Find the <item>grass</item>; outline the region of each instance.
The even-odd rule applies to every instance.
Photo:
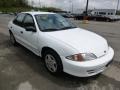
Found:
[[[11,8],[7,7],[0,7],[0,12],[6,13],[10,13],[21,12],[35,10],[36,11],[40,10],[41,11],[50,11],[59,10],[61,9],[57,9],[52,7],[46,7],[40,8],[26,7],[9,7]]]
[[[10,7],[12,8],[4,7],[0,7],[0,12],[7,13],[22,12],[25,11],[29,11],[33,8],[27,7]]]

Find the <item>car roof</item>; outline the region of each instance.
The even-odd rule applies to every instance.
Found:
[[[33,15],[44,14],[54,14],[56,13],[48,12],[36,11],[32,11],[28,12],[23,12],[21,13],[25,13]]]

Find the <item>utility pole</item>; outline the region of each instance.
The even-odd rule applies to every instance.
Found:
[[[32,0],[31,3],[32,7],[34,7],[34,1]]]
[[[71,2],[72,6],[72,14],[73,12],[73,8],[74,10],[73,6],[73,2]]]
[[[41,7],[41,1],[39,0],[39,5],[41,9],[42,5]]]
[[[119,3],[120,1],[118,0],[117,1],[117,7],[115,12],[117,15],[117,11],[119,10]]]
[[[118,0],[117,7],[117,11],[119,8],[119,0]]]
[[[85,16],[89,15],[88,14],[88,6],[89,0],[87,0],[86,7]]]
[[[85,14],[83,18],[83,23],[87,24],[88,22],[87,18],[88,20],[88,8],[89,0],[87,0],[86,7]]]
[[[71,6],[72,0],[69,0],[69,12],[71,12]]]
[[[71,0],[69,0],[69,12],[73,13],[74,8],[73,3],[73,1]]]

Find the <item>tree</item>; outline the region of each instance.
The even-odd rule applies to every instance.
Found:
[[[23,6],[21,7],[27,6],[26,1],[28,0],[0,0],[0,7],[20,7]]]

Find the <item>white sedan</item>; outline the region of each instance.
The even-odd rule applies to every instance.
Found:
[[[45,66],[49,72],[53,74],[57,74],[63,71],[69,74],[80,77],[86,77],[95,75],[100,73],[104,71],[110,63],[112,60],[114,55],[114,51],[108,44],[106,40],[102,37],[94,33],[77,27],[68,20],[59,15],[54,13],[44,12],[24,12],[17,15],[14,20],[10,21],[8,26],[10,35],[10,39],[11,41],[14,45],[18,43],[19,43],[37,55],[43,58],[45,65]]]

